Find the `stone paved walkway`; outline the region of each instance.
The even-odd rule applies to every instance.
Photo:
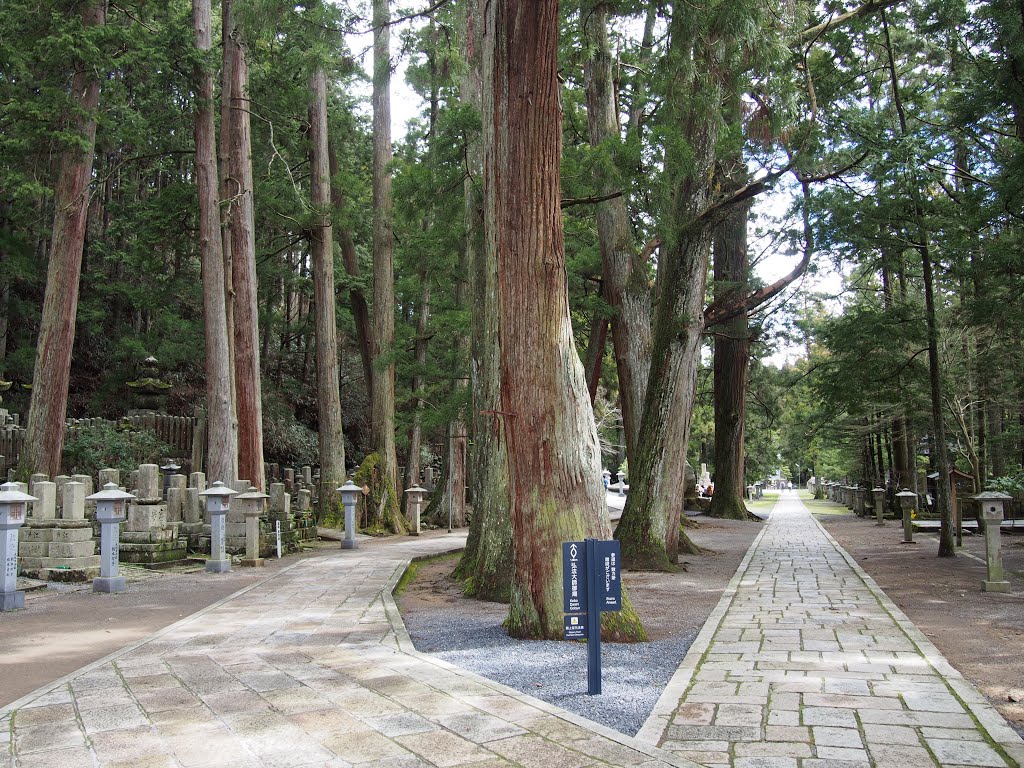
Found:
[[[0,710],[0,768],[276,768],[370,766],[374,768],[461,767],[587,768],[601,766],[693,766],[687,761],[414,651],[390,594],[410,558],[464,546],[464,536],[376,542],[361,549],[303,560],[282,572],[172,626],[141,643],[87,667]]]
[[[932,768],[937,765],[998,767],[1024,765],[1024,743],[989,704],[944,658],[812,517],[793,492],[784,493],[767,524],[638,737],[703,765],[745,768]]]

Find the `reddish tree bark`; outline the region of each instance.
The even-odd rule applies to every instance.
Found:
[[[393,201],[390,163],[393,157],[391,137],[390,78],[391,74],[389,0],[373,0],[374,51],[374,70],[372,96],[373,150],[373,329],[373,385],[371,391],[373,446],[380,457],[380,467],[392,490],[398,488],[395,434],[395,367],[391,355],[393,350],[395,329]],[[398,516],[397,504],[384,514],[389,517]]]
[[[315,316],[319,454],[321,467],[320,494],[320,511],[339,506],[335,490],[345,480],[345,449],[341,410],[337,347],[333,239],[328,149],[327,98],[326,74],[323,68],[318,68],[311,77],[310,128],[311,199],[317,223],[311,228],[311,249],[313,273]]]
[[[493,0],[485,6],[484,35],[485,246],[497,255],[500,356],[501,418],[508,447],[514,557],[508,630],[513,636],[559,638],[563,635],[562,604],[561,542],[589,537],[610,538],[610,527],[600,475],[600,450],[582,365],[574,345],[568,302],[562,219],[560,209],[561,116],[557,70],[559,19],[557,0]],[[628,606],[613,618],[615,635],[633,638],[643,633],[635,613]]]
[[[255,248],[255,225],[254,221],[248,62],[244,43],[237,26],[233,26],[232,33],[230,145],[230,178],[233,183],[230,222],[231,244],[231,261],[234,295],[234,346],[236,410],[238,422],[238,474],[240,479],[247,479],[259,490],[264,490],[262,414]]]
[[[99,102],[100,82],[97,68],[80,63],[72,80],[70,98],[74,105],[67,119],[67,132],[75,137],[61,152],[54,195],[54,218],[46,285],[33,376],[32,394],[25,443],[20,464],[25,473],[40,472],[54,476],[60,473],[71,363],[76,327],[76,318],[89,197],[88,188],[94,160],[96,128],[95,112]],[[81,5],[81,21],[85,28],[101,27],[106,23],[106,0],[95,0]]]

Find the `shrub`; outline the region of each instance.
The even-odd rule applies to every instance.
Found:
[[[142,463],[158,463],[172,451],[171,447],[164,443],[151,430],[109,423],[76,428],[63,448],[63,463],[65,471],[72,474],[89,474],[95,477],[102,468],[115,468],[125,472],[133,471]]]

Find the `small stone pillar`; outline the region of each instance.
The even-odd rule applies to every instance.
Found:
[[[270,485],[270,507],[271,511],[286,514],[290,514],[290,495],[286,493],[284,483],[274,483]]]
[[[85,520],[85,492],[86,488],[84,484],[77,482],[66,482],[63,487],[62,519],[67,520]]]
[[[885,488],[874,487],[871,492],[873,496],[876,519],[876,526],[885,526],[884,516]]]
[[[211,527],[211,556],[206,565],[206,572],[221,573],[230,571],[231,562],[226,553],[225,544],[225,518],[230,509],[230,499],[238,492],[224,486],[223,482],[217,480],[211,487],[197,494],[205,498]]]
[[[0,581],[0,611],[10,611],[24,607],[25,594],[17,589],[18,557],[19,551],[18,538],[19,528],[25,523],[27,515],[27,502],[37,502],[36,498],[20,491],[15,484],[10,482],[0,485],[0,565],[3,569]]]
[[[302,479],[304,486],[308,488],[312,485],[312,467],[309,465],[304,465],[302,468]]]
[[[202,472],[194,472],[189,475],[188,488],[195,488],[201,491],[206,489],[206,475]]]
[[[1013,497],[999,492],[987,491],[973,497],[980,505],[985,537],[987,577],[982,583],[981,590],[987,592],[1005,593],[1010,591],[1010,582],[1005,579],[1001,551],[1001,526],[1004,503]]]
[[[409,508],[410,514],[411,535],[420,535],[421,529],[420,521],[421,505],[426,489],[419,486],[414,486],[407,489],[405,493],[409,494],[409,500],[410,504]]]
[[[119,575],[119,533],[120,523],[126,519],[126,501],[136,498],[131,494],[120,491],[116,484],[110,482],[105,485],[103,490],[89,496],[88,500],[96,503],[96,519],[101,525],[101,548],[100,575],[93,579],[93,592],[116,593],[124,591],[126,587],[126,580],[124,576]]]
[[[32,516],[33,520],[54,520],[56,517],[56,485],[48,481],[38,481],[33,485],[32,493],[38,500],[32,504]]]
[[[99,470],[98,476],[100,488],[104,488],[108,483],[112,483],[119,488],[121,484],[120,474],[120,470],[115,468],[106,468]]]
[[[237,495],[234,500],[245,519],[246,541],[246,556],[241,562],[241,566],[252,567],[260,567],[266,565],[260,555],[259,519],[263,513],[264,501],[270,497],[269,495],[259,492],[255,486],[250,486],[247,492]]]
[[[904,538],[902,543],[907,544],[911,544],[915,543],[913,538],[912,515],[916,508],[917,498],[917,494],[911,491],[906,490],[896,494],[902,511]]]
[[[349,479],[346,484],[336,489],[341,495],[345,518],[345,537],[341,543],[341,549],[355,549],[359,547],[355,537],[355,509],[358,496],[363,490]]]

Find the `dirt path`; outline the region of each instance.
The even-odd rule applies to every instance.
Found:
[[[702,554],[683,556],[684,569],[672,574],[623,572],[623,582],[652,640],[698,630],[717,603],[747,550],[763,525],[758,522],[722,521],[702,518],[693,521],[687,530],[692,539],[706,551]],[[403,615],[421,611],[448,610],[475,617],[489,617],[499,625],[507,615],[507,605],[474,600],[463,596],[461,585],[450,578],[458,558],[444,558],[422,564],[414,581],[403,591],[398,601]]]

